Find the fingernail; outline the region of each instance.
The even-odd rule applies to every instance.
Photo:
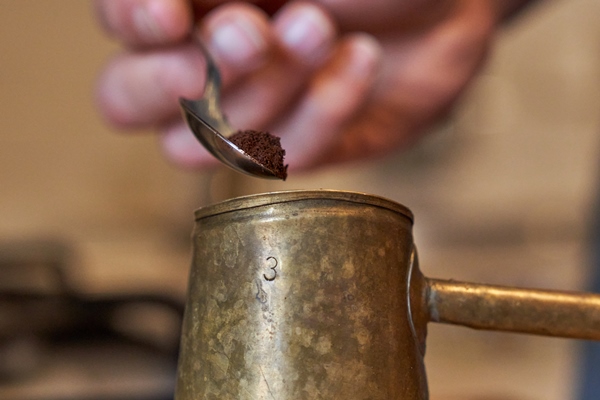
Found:
[[[153,1],[150,1],[134,9],[132,15],[134,26],[141,36],[148,39],[159,40],[163,39],[166,35],[163,29],[160,25],[155,17],[156,14],[160,12],[161,4]]]
[[[353,50],[349,57],[346,67],[350,73],[359,78],[366,78],[371,77],[375,71],[380,65],[380,60],[382,52],[381,47],[377,41],[377,40],[365,34],[357,34],[354,39]]]
[[[218,55],[230,62],[237,64],[245,64],[255,62],[266,48],[266,42],[262,35],[252,22],[243,18],[238,17],[233,19],[227,19],[219,22],[212,30],[210,40],[212,44],[213,51],[218,52]]]
[[[332,24],[328,18],[316,7],[304,7],[280,21],[281,38],[282,42],[299,56],[311,60],[318,60],[328,48],[332,41],[334,34],[334,29]]]

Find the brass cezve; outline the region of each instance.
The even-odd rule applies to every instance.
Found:
[[[600,340],[600,295],[512,288],[425,278],[419,270],[412,234],[413,215],[407,208],[389,200],[359,193],[320,190],[271,193],[234,199],[198,210],[194,235],[194,251],[183,330],[176,391],[176,400],[207,399],[262,399],[285,400],[343,399],[420,400],[429,398],[423,361],[427,323],[431,321],[463,325],[479,329],[500,330],[575,338]]]

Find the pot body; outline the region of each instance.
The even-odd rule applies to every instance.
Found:
[[[296,191],[265,194],[234,199],[196,211],[194,250],[183,329],[176,390],[176,400],[217,399],[221,400],[258,399],[284,400],[288,399],[411,400],[428,398],[422,351],[425,323],[412,323],[409,284],[418,272],[413,262],[412,213],[401,205],[378,197],[348,192],[328,191]]]

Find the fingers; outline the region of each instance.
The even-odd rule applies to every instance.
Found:
[[[382,59],[381,49],[376,41],[366,34],[355,34],[342,42],[330,62],[313,80],[294,112],[271,129],[274,134],[282,136],[282,142],[287,154],[286,160],[292,169],[305,169],[324,162],[321,157],[336,146],[341,134],[366,101],[377,78]]]
[[[379,61],[379,48],[370,37],[358,35],[342,42],[332,57],[337,28],[320,6],[297,1],[284,7],[271,20],[256,7],[241,3],[226,4],[208,14],[202,24],[200,35],[216,62],[222,76],[225,90],[222,105],[232,125],[241,129],[264,129],[275,126],[273,133],[283,136],[285,141],[302,152],[287,152],[298,166],[307,166],[314,162],[322,149],[329,147],[341,128],[364,101],[375,75]],[[98,103],[108,121],[121,127],[162,126],[161,142],[167,157],[179,165],[194,167],[216,164],[214,158],[205,151],[184,124],[179,113],[178,97],[199,98],[203,90],[205,64],[200,51],[191,42],[179,45],[126,53],[116,58],[105,70],[99,81],[97,92]],[[141,43],[144,38],[132,36],[131,43]],[[133,0],[123,2],[134,4]]]
[[[250,4],[220,0],[194,0],[195,12],[212,10],[203,18],[198,33],[215,60],[223,78],[222,107],[235,128],[267,130],[281,137],[291,169],[299,169],[381,153],[408,142],[452,102],[468,81],[481,61],[492,24],[481,10],[489,6],[488,2],[444,0],[435,3],[430,0],[401,1],[393,0],[316,0],[312,2],[291,1],[273,14]],[[106,118],[114,124],[126,127],[161,127],[163,148],[170,159],[181,165],[192,167],[216,164],[216,160],[205,151],[184,124],[179,114],[178,97],[197,98],[203,93],[205,64],[201,53],[190,40],[194,18],[189,0],[95,0],[97,10],[107,30],[130,46],[129,52],[117,57],[106,69],[99,81],[97,92],[98,103]],[[372,36],[346,33],[357,29],[371,32],[385,47],[385,61],[379,46]],[[335,18],[343,35],[340,40],[330,14]],[[249,0],[259,5],[272,0]]]
[[[275,16],[274,25],[275,35],[279,38],[281,46],[287,51],[289,55],[302,64],[315,67],[321,65],[329,55],[335,39],[337,28],[334,22],[325,10],[312,4],[304,2],[295,2],[286,6]]]
[[[308,3],[297,3],[285,8],[275,17],[273,29],[277,42],[268,64],[231,90],[223,97],[222,105],[225,112],[233,126],[245,129],[264,129],[288,110],[294,103],[301,92],[305,90],[306,83],[310,78],[315,69],[321,66],[330,54],[335,37],[335,28],[333,23],[321,9]]]
[[[335,29],[331,20],[318,7],[307,4],[297,4],[282,11],[272,25],[265,14],[255,7],[245,4],[238,3],[225,5],[208,15],[201,29],[202,41],[206,44],[220,71],[225,90],[242,77],[247,78],[224,96],[222,104],[230,120],[235,126],[259,129],[285,108],[301,87],[311,69],[317,67],[326,58],[335,36]],[[97,96],[99,107],[108,121],[117,127],[133,128],[164,123],[171,119],[179,116],[177,97],[199,98],[203,92],[205,67],[200,51],[190,43],[142,52],[128,52],[116,58],[105,70],[98,82]]]
[[[203,91],[205,74],[205,63],[200,51],[194,43],[188,42],[176,46],[160,47],[151,51],[137,52],[127,52],[115,58],[105,69],[98,81],[96,96],[99,107],[106,119],[112,124],[122,128],[134,128],[165,123],[179,116],[178,97],[200,98]],[[222,74],[225,87],[232,81],[258,67],[267,58],[272,37],[266,17],[250,6],[240,5],[228,12],[216,13],[211,21],[211,30],[207,30],[207,42]],[[235,52],[234,45],[221,43],[224,37],[234,41],[236,33],[238,40],[247,42],[243,53]]]
[[[386,42],[384,46],[386,61],[380,77],[384,85],[378,85],[374,94],[375,102],[371,102],[345,130],[343,136],[323,159],[324,163],[331,163],[377,157],[395,150],[406,148],[417,141],[431,126],[449,111],[452,105],[474,76],[485,57],[493,32],[493,16],[485,3],[475,0],[458,3],[444,21],[418,35],[401,36]]]
[[[204,86],[204,61],[197,49],[192,45],[187,44],[151,53],[126,53],[117,58],[110,64],[106,68],[99,80],[96,93],[97,104],[103,115],[111,124],[121,128],[137,128],[156,124],[171,118],[177,113],[179,96],[191,98],[198,97]]]
[[[193,20],[191,7],[188,0],[94,0],[94,7],[100,21],[106,31],[131,46],[137,46],[160,45],[178,42],[184,39],[191,31]]]
[[[200,38],[206,46],[217,65],[224,82],[231,82],[235,77],[252,72],[265,64],[274,41],[271,27],[268,18],[260,9],[246,4],[236,3],[225,5],[208,14],[200,30]]]
[[[435,18],[440,13],[447,9],[450,3],[455,3],[455,0],[413,0],[409,1],[389,0],[315,0],[329,11],[340,24],[343,31],[363,31],[374,33],[392,30],[397,31],[416,24],[423,27],[423,20]]]
[[[281,10],[273,21],[271,35],[277,40],[271,47],[267,64],[249,74],[241,72],[249,65],[235,59],[238,54],[223,49],[215,38],[215,26],[230,18],[230,13],[208,21],[203,30],[203,36],[207,38],[208,46],[224,75],[228,76],[228,81],[233,82],[236,77],[241,80],[222,97],[222,106],[232,126],[241,129],[264,129],[291,109],[313,74],[330,56],[335,38],[335,28],[332,22],[320,8],[308,3],[296,3]],[[174,161],[185,166],[205,166],[208,160],[206,153],[190,151],[190,147],[195,140],[180,121],[172,125],[168,126],[162,139],[167,156]],[[226,32],[226,36],[231,36],[232,32]]]

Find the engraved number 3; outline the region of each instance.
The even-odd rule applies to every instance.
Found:
[[[277,276],[277,271],[276,269],[278,265],[278,262],[276,258],[271,256],[266,259],[267,261],[272,259],[274,263],[275,264],[270,267],[270,270],[272,270],[272,273],[269,277],[267,274],[263,274],[264,279],[268,281],[273,281]]]

